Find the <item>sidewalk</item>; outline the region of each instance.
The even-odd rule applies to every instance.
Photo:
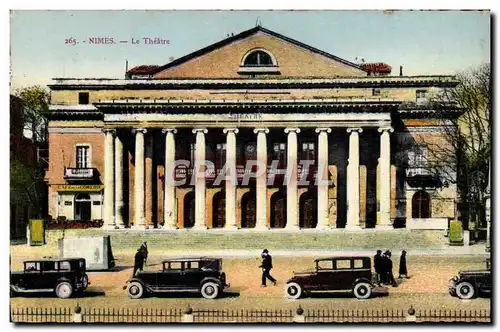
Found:
[[[274,250],[271,248],[266,248],[270,250],[273,256],[304,257],[344,256],[371,256],[375,255],[376,250],[368,249],[323,250],[314,249],[312,250],[299,250],[295,249],[285,250]],[[443,249],[412,249],[408,252],[415,256],[486,256],[490,254],[485,251],[485,244],[478,244],[470,246],[453,246]],[[188,257],[205,256],[228,257],[240,257],[244,258],[249,257],[259,257],[262,249],[258,250],[214,250],[192,251],[187,256],[185,250],[170,250],[161,255],[167,257]],[[382,251],[391,250],[393,255],[398,257],[404,248],[380,248]]]

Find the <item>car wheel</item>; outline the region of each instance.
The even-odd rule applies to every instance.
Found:
[[[290,299],[298,299],[302,296],[303,292],[302,287],[297,283],[293,282],[287,284],[285,290],[286,296]]]
[[[127,293],[129,298],[134,299],[138,299],[142,297],[144,293],[144,288],[142,284],[138,282],[132,282],[128,284],[127,289]]]
[[[61,283],[57,284],[55,291],[56,296],[62,299],[70,298],[73,292],[73,286],[68,282],[59,282]]]
[[[474,288],[472,284],[468,282],[461,282],[456,286],[456,290],[457,296],[461,299],[470,299],[474,297],[475,293],[475,292]]]
[[[201,288],[201,293],[204,298],[209,299],[214,299],[218,296],[219,292],[219,285],[213,282],[207,282],[203,284]]]
[[[353,289],[353,292],[356,298],[361,299],[367,299],[371,296],[372,290],[371,285],[366,282],[360,282],[356,284]]]
[[[82,283],[83,284],[82,289],[83,290],[87,289],[88,285],[88,276],[86,275],[84,275]]]

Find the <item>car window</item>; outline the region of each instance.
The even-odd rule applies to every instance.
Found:
[[[55,271],[56,269],[56,262],[41,262],[41,267],[42,271]]]
[[[212,270],[217,271],[218,269],[218,261],[214,260],[212,261],[205,261],[201,262],[202,265],[201,270],[203,271]]]
[[[319,270],[332,270],[333,268],[333,262],[330,260],[326,260],[322,261],[318,261],[317,264]]]
[[[37,262],[28,262],[26,263],[25,264],[25,271],[29,272],[30,271],[39,271],[40,269],[40,264]]]
[[[199,262],[197,261],[193,261],[191,262],[187,262],[187,267],[185,268],[190,269],[198,270],[199,268]]]
[[[169,269],[174,270],[181,270],[182,268],[182,262],[170,262],[169,265]]]
[[[65,261],[61,261],[60,263],[59,261],[59,270],[62,270],[67,271],[71,270],[71,266],[69,262]]]
[[[355,259],[354,262],[354,268],[356,269],[360,269],[364,268],[364,263],[362,259]]]
[[[338,259],[340,260],[336,260],[336,269],[351,269],[351,260],[349,259]]]

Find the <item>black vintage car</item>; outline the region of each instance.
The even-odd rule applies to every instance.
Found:
[[[127,281],[126,289],[129,297],[133,299],[137,299],[149,294],[164,292],[179,292],[183,291],[194,292],[200,292],[203,297],[209,299],[213,299],[220,295],[228,286],[225,273],[222,270],[222,259],[218,258],[202,257],[197,258],[182,258],[166,260],[162,262],[162,270],[158,271],[142,271],[137,273],[135,277]]]
[[[366,299],[370,297],[374,286],[372,282],[371,261],[370,257],[333,257],[331,258],[323,258],[314,260],[316,267],[315,271],[295,273],[286,283],[285,294],[289,299],[298,299],[306,293],[317,291],[352,291],[356,298],[361,299]]]
[[[45,292],[54,292],[60,298],[69,298],[76,292],[84,291],[89,285],[86,267],[85,259],[81,258],[60,258],[58,259],[47,259],[28,261],[24,261],[24,271],[20,272],[12,272],[10,278],[10,285],[11,295],[26,293]]]
[[[487,264],[486,270],[464,271],[460,271],[457,276],[449,280],[449,294],[452,296],[456,296],[461,299],[471,299],[478,295],[478,293],[483,293],[490,294],[492,291],[492,278],[490,266],[490,260],[486,259],[486,266]]]

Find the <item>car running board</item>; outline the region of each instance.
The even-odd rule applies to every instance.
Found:
[[[196,289],[179,289],[161,288],[151,288],[150,286],[150,290],[153,292],[200,292],[200,290]]]
[[[30,293],[47,292],[52,292],[55,290],[53,289],[35,289],[35,290],[19,288],[15,286],[11,286],[11,290],[18,293]]]

